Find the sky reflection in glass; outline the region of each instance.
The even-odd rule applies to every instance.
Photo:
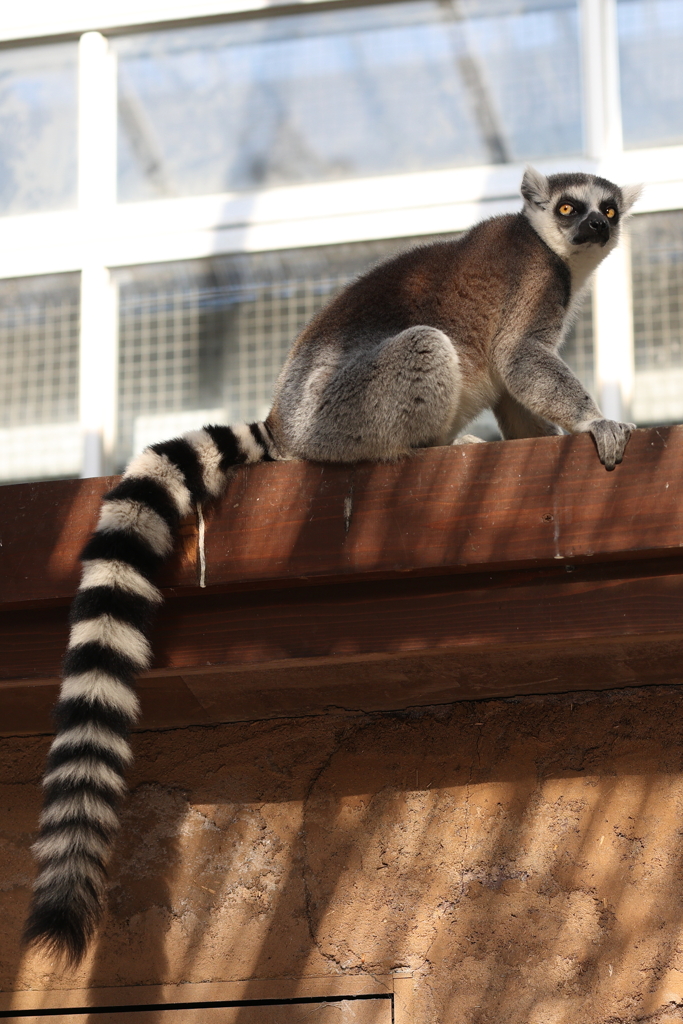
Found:
[[[683,143],[683,0],[620,0],[618,7],[618,24],[624,144],[626,148],[634,148]]]
[[[17,214],[68,208],[76,205],[77,187],[77,43],[0,49],[0,214]]]
[[[460,0],[410,0],[404,3],[263,18],[125,37],[114,41],[119,53],[119,199],[124,200],[215,192],[581,153],[582,138],[577,9],[573,0]]]

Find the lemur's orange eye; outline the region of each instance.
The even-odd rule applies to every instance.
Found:
[[[563,203],[559,208],[560,214],[564,216],[568,216],[574,213],[574,207],[568,203]]]
[[[608,207],[605,211],[605,215],[610,219],[614,218],[616,214],[616,211],[614,207]]]

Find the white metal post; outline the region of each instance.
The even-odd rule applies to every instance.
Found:
[[[619,74],[617,19],[617,0],[580,0],[584,99],[585,148],[588,155],[598,162],[598,173],[619,183],[622,176],[623,152]],[[633,362],[633,331],[630,254],[627,240],[623,240],[620,248],[610,255],[596,272],[593,287],[593,320],[595,372],[598,401],[606,417],[622,420],[629,418],[633,394],[634,371]]]
[[[633,324],[630,249],[628,237],[623,237],[619,247],[601,264],[596,273],[593,295],[593,319],[595,343],[595,372],[600,407],[607,418],[619,420],[630,420],[633,397],[634,373]]]
[[[116,286],[104,261],[102,240],[114,212],[116,200],[116,157],[117,101],[116,59],[105,37],[97,32],[87,32],[80,38],[79,51],[78,169],[79,216],[83,255],[81,285],[80,368],[80,420],[83,437],[83,457],[82,476],[98,476],[110,470],[116,429],[118,340]]]
[[[602,163],[611,156],[619,156],[623,150],[619,80],[616,0],[580,0],[579,7],[581,30],[581,50],[583,85],[584,143],[586,155]]]

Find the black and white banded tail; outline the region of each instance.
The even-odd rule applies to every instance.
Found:
[[[130,463],[120,483],[104,499],[96,529],[82,553],[83,577],[71,610],[71,634],[65,661],[61,694],[55,710],[57,733],[51,747],[43,783],[45,792],[39,837],[33,849],[40,867],[24,940],[64,955],[72,965],[81,960],[100,916],[106,877],[106,864],[118,825],[117,805],[126,790],[124,773],[132,758],[127,736],[138,717],[139,705],[134,686],[136,675],[152,663],[147,630],[162,596],[151,580],[172,550],[177,523],[205,501],[221,495],[229,468],[279,458],[265,423],[237,427],[211,426],[147,448]]]

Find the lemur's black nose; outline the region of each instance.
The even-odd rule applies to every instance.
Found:
[[[599,242],[602,246],[610,239],[610,224],[607,218],[599,212],[595,212],[587,215],[579,225],[577,234],[573,239],[574,244],[580,244],[590,242]]]

